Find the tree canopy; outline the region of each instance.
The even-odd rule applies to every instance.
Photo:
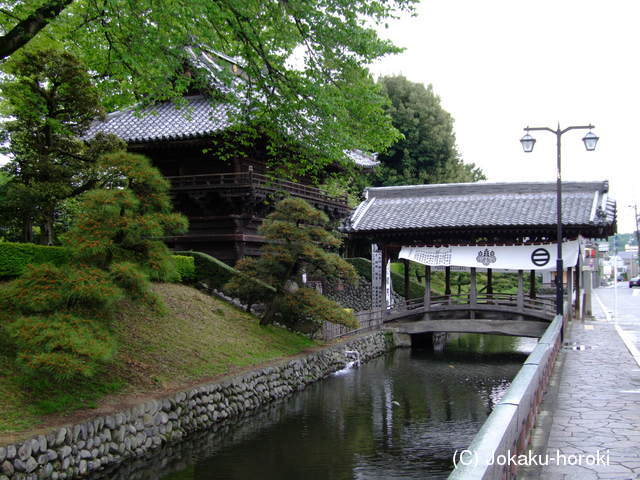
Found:
[[[388,151],[378,157],[381,162],[381,166],[374,181],[376,185],[388,186],[395,185],[464,182],[469,182],[484,179],[482,172],[473,164],[464,164],[457,150],[452,117],[441,105],[439,97],[435,94],[431,85],[425,88],[423,84],[411,82],[402,76],[381,77],[379,82],[391,101],[388,111],[392,118],[393,125],[405,136],[390,147]]]
[[[114,137],[100,135],[87,144],[80,137],[95,118],[103,114],[98,92],[84,68],[73,55],[53,49],[23,51],[4,68],[8,75],[0,86],[3,95],[2,112],[9,120],[2,124],[2,132],[8,141],[4,152],[10,155],[11,160],[4,168],[10,175],[10,180],[0,195],[0,204],[4,213],[0,217],[2,224],[21,223],[23,241],[32,241],[32,223],[42,226],[42,242],[51,244],[54,240],[54,222],[62,201],[75,196],[96,186],[99,174],[95,167],[97,159],[103,153],[125,148],[125,144]]]
[[[389,42],[379,38],[374,28],[403,11],[413,11],[414,0],[269,0],[224,0],[213,2],[206,0],[178,0],[161,2],[149,0],[22,0],[4,5],[0,12],[0,58],[7,58],[27,44],[58,43],[77,56],[92,72],[109,109],[142,101],[146,102],[179,97],[191,87],[192,73],[184,69],[191,56],[214,51],[238,60],[244,81],[237,83],[237,76],[224,69],[210,68],[207,74],[216,76],[216,80],[243,90],[239,97],[250,112],[276,121],[281,130],[304,140],[330,159],[340,158],[345,147],[380,152],[397,137],[384,110],[385,100],[364,66],[377,59],[400,50]]]

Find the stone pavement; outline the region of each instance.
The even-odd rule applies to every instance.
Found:
[[[544,466],[521,468],[517,478],[550,480],[571,479],[640,479],[640,368],[617,333],[614,325],[597,302],[593,301],[595,320],[585,322],[573,321],[565,338],[565,345],[562,350],[531,439],[531,449],[535,454],[549,454],[549,464]],[[562,465],[578,460],[583,465]],[[602,457],[595,463],[598,452]]]

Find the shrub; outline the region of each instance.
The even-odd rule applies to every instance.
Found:
[[[195,266],[195,272],[194,279],[205,283],[210,287],[231,294],[224,286],[233,278],[240,277],[243,281],[251,283],[258,290],[264,289],[270,291],[275,291],[271,286],[259,280],[243,274],[234,268],[219,260],[211,256],[201,252],[187,251],[174,252],[180,256],[188,256],[193,258]]]
[[[67,299],[67,308],[74,309],[111,310],[118,301],[123,298],[124,292],[116,285],[112,281],[108,273],[100,269],[84,265],[72,265],[62,269],[64,275],[66,275]]]
[[[11,310],[26,314],[53,312],[65,309],[84,310],[88,309],[109,310],[122,296],[122,291],[111,282],[107,273],[99,269],[85,266],[64,266],[60,267],[50,264],[28,265],[25,272],[17,279],[11,282],[5,289],[1,303],[8,303]]]
[[[147,297],[151,293],[150,288],[150,283],[147,275],[140,270],[139,266],[131,262],[113,263],[110,268],[110,275],[113,282],[125,291],[128,296],[134,299],[142,299]]]
[[[28,264],[35,264],[50,263],[56,265],[62,265],[68,263],[71,257],[71,251],[63,247],[46,246],[26,243],[0,242],[0,277],[13,277],[18,276],[24,272]]]
[[[315,290],[307,288],[301,288],[294,292],[277,298],[274,305],[276,311],[275,320],[291,329],[304,333],[312,334],[321,328],[324,321],[344,325],[351,328],[358,328],[358,322],[350,310],[340,308],[336,303],[320,294]]]
[[[173,259],[178,272],[180,276],[180,281],[184,282],[188,282],[192,281],[196,279],[196,272],[195,261],[194,257],[190,256],[180,255],[173,255]]]
[[[234,276],[238,274],[237,270],[229,266],[223,262],[211,256],[201,252],[183,251],[177,251],[176,254],[182,256],[188,256],[193,258],[195,269],[195,280],[206,282],[209,287],[222,290],[224,285]]]
[[[224,292],[233,297],[240,299],[249,309],[253,304],[262,303],[272,298],[276,290],[256,278],[259,273],[255,268],[258,264],[256,258],[245,257],[238,261],[236,265],[240,270],[236,270],[234,275],[230,279],[224,286]]]
[[[57,246],[49,246],[26,243],[4,242],[0,241],[0,277],[18,277],[24,272],[29,264],[37,265],[47,263],[57,266],[69,264],[72,258],[72,248]],[[172,281],[193,281],[196,277],[194,259],[189,255],[171,255],[172,264],[166,265],[165,249],[158,253],[158,262],[151,267],[153,280]],[[225,264],[214,259],[215,262]]]
[[[179,271],[177,265],[168,248],[163,242],[156,241],[146,243],[146,258],[139,259],[137,263],[145,267],[146,272],[148,273],[151,280],[161,282],[178,282],[181,280]]]
[[[110,360],[115,352],[115,340],[107,329],[97,321],[65,313],[55,313],[47,316],[24,316],[7,325],[6,329],[18,349],[17,363],[25,373],[33,376],[50,375],[61,381],[66,381],[79,377],[92,377],[102,364]]]

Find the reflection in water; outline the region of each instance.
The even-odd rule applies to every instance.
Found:
[[[535,342],[507,337],[493,337],[474,335],[451,336],[444,353],[415,350],[398,350],[342,375],[335,376],[311,386],[289,399],[266,408],[263,413],[243,419],[240,423],[197,436],[182,444],[167,447],[144,464],[131,464],[105,478],[163,478],[173,480],[244,479],[379,479],[446,478],[452,467],[452,455],[455,450],[466,448],[517,372]]]

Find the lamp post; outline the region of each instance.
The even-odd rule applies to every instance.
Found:
[[[595,127],[593,125],[579,126],[570,126],[562,129],[559,124],[556,130],[548,127],[528,127],[524,128],[525,134],[520,141],[525,153],[531,153],[536,141],[529,133],[531,131],[547,131],[556,135],[557,155],[557,249],[556,276],[556,315],[564,315],[563,300],[564,295],[563,288],[562,230],[562,210],[561,157],[561,136],[569,131],[579,129],[590,130],[582,139],[585,145],[587,151],[594,151],[599,138],[590,131]]]

